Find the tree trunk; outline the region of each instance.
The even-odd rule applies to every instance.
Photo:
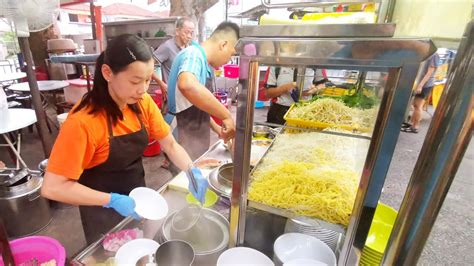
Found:
[[[171,0],[170,12],[170,16],[186,16],[192,19],[198,27],[198,39],[201,43],[204,39],[205,21],[204,15],[203,17],[204,12],[214,5],[219,1],[217,0]]]
[[[47,29],[37,32],[30,32],[30,36],[28,38],[33,56],[34,64],[37,67],[42,67],[46,69],[45,59],[49,58],[47,50],[47,40],[52,39],[58,38],[53,29],[53,25]]]

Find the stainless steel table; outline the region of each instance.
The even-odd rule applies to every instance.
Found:
[[[68,82],[63,80],[41,80],[37,82],[40,93],[51,93],[53,98],[53,104],[57,111],[58,107],[57,93],[70,85]],[[8,90],[26,93],[30,92],[29,82],[22,82],[14,84],[8,87]],[[49,106],[45,96],[43,94],[43,107]],[[54,125],[56,123],[51,123]]]
[[[93,265],[98,263],[102,263],[115,256],[115,252],[107,252],[102,246],[102,242],[105,237],[101,237],[100,239],[86,248],[72,259],[71,263],[74,265]],[[160,229],[164,219],[155,221],[149,220],[136,221],[131,218],[126,218],[107,233],[113,233],[125,229],[138,228],[144,232],[144,238],[155,239],[157,242],[157,233]],[[169,210],[169,214],[184,207],[187,203],[185,199],[186,192],[176,190],[168,187],[169,183],[173,181],[173,179],[178,178],[183,173],[181,173],[157,190],[165,197],[168,204]],[[205,158],[214,158],[220,160],[225,161],[230,159],[230,155],[221,141],[219,141],[212,145],[209,149],[202,157]],[[226,203],[226,200],[221,200],[212,207],[215,211],[216,210],[228,218],[229,207]],[[203,174],[207,174],[211,172],[211,170],[203,170]]]
[[[4,73],[0,74],[0,83],[7,82],[15,81],[26,77],[27,76],[25,72],[13,72],[11,73]]]
[[[17,142],[17,146],[16,148],[10,139],[7,134],[11,132],[15,131],[36,123],[37,119],[34,110],[30,109],[23,109],[17,108],[13,109],[0,110],[0,134],[5,140],[7,145],[1,144],[10,148],[13,152],[17,158],[16,169],[19,169],[19,162],[25,169],[27,166],[20,154],[21,140],[21,135],[22,134],[18,133]]]
[[[38,88],[40,92],[46,92],[58,90],[61,90],[70,85],[67,81],[59,80],[39,80],[41,81],[37,81],[38,85]],[[28,82],[23,82],[19,83],[13,84],[7,88],[10,90],[15,91],[25,92],[29,92],[30,90]]]

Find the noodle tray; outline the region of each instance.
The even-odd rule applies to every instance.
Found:
[[[345,125],[340,125],[328,123],[312,121],[305,120],[301,119],[287,117],[295,108],[299,108],[295,105],[297,104],[292,104],[290,108],[286,113],[283,118],[286,120],[286,125],[293,127],[304,128],[315,129],[338,128],[354,132],[354,131],[368,133],[372,132],[371,128],[353,126]]]

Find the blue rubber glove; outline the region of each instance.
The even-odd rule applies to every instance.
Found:
[[[135,211],[135,203],[134,199],[128,196],[115,193],[109,193],[111,194],[111,198],[109,203],[103,207],[108,208],[112,208],[121,215],[125,217],[130,216],[136,220],[140,220],[141,219]]]
[[[190,182],[188,188],[194,197],[202,203],[204,204],[206,191],[208,187],[208,182],[206,178],[202,175],[202,173],[199,168],[193,167],[191,167],[192,174],[193,174],[197,184],[197,192],[194,188],[190,179],[191,178],[192,178],[188,173],[187,176]]]

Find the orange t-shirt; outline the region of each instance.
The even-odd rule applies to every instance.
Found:
[[[70,112],[59,133],[48,161],[47,171],[64,176],[71,179],[78,180],[85,169],[89,169],[105,162],[109,154],[109,135],[105,112],[98,114],[88,114],[88,108],[84,108],[75,113]],[[144,98],[139,103],[142,120],[146,128],[149,138],[159,140],[167,136],[170,132],[169,126],[164,120],[158,108],[149,95],[145,94]],[[112,129],[114,137],[139,131],[141,127],[140,123],[136,114],[128,106],[122,111],[124,119],[118,122]]]

